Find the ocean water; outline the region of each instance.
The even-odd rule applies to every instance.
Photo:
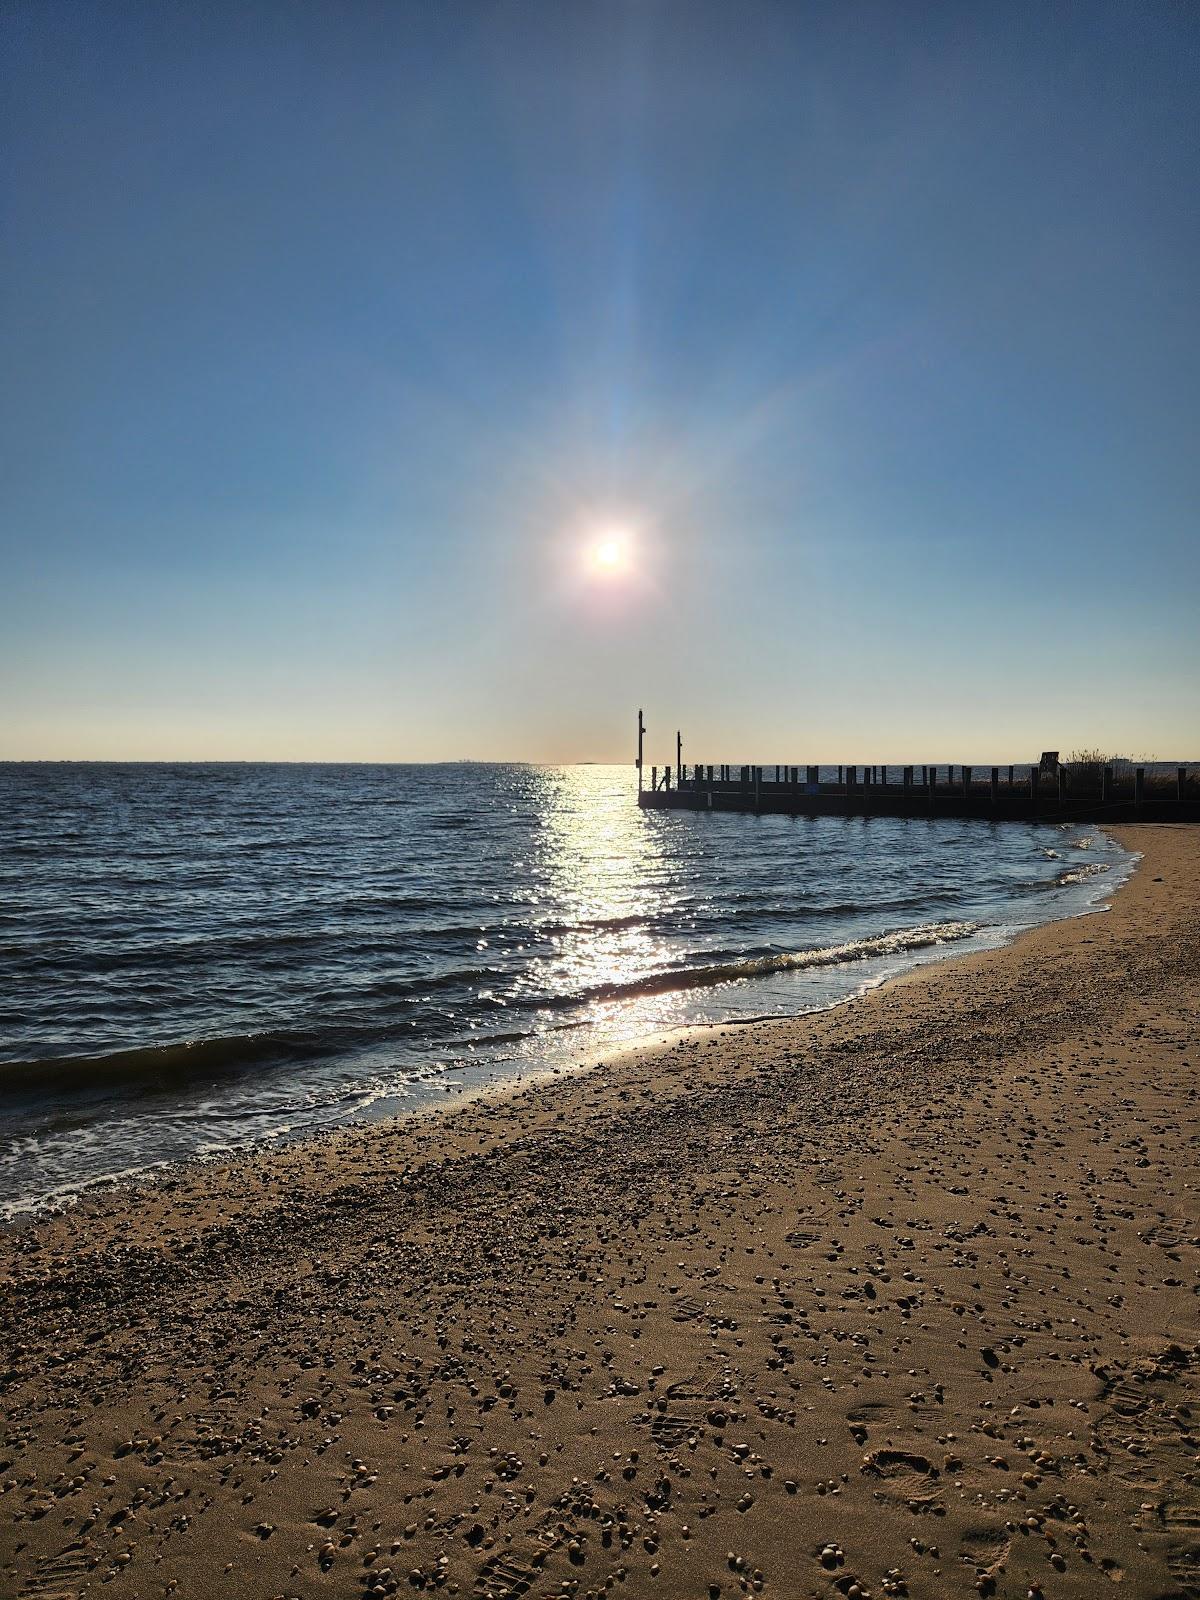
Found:
[[[1095,909],[1130,870],[1133,858],[1092,828],[921,819],[798,819],[638,811],[632,767],[0,764],[0,1215],[9,1219],[64,1200],[97,1182],[410,1109],[492,1082],[580,1061],[677,1024],[789,1014],[827,1006],[924,960],[1004,941],[1024,926]]]

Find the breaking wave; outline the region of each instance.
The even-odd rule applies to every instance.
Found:
[[[262,1032],[146,1047],[94,1056],[71,1056],[10,1062],[0,1065],[0,1092],[91,1091],[114,1085],[164,1087],[295,1059],[336,1053],[368,1033],[386,1030],[337,1028],[326,1031]],[[778,953],[658,971],[630,981],[595,984],[576,993],[525,997],[525,1004],[537,1010],[568,1009],[748,981],[767,976],[898,955],[967,938],[979,931],[979,925],[966,920],[924,925],[826,947]],[[526,1031],[489,1036],[489,1042],[510,1041],[529,1036]]]

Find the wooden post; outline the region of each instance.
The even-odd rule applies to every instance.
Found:
[[[1134,802],[1136,811],[1141,812],[1144,802],[1145,767],[1136,767],[1134,774]]]
[[[642,709],[638,709],[638,751],[637,756],[638,786],[639,794],[643,789],[643,752],[645,728]]]
[[[1102,768],[1101,785],[1101,795],[1102,803],[1109,804],[1112,800],[1114,777],[1114,767],[1110,763]]]
[[[1008,768],[1008,785],[1010,789],[1013,787],[1014,781],[1014,765],[1010,764]]]
[[[962,777],[962,790],[964,798],[968,798],[970,794],[970,788],[973,769],[969,766],[964,765],[961,769]]]
[[[992,807],[996,807],[998,801],[999,777],[999,767],[992,767],[991,772],[990,795]]]
[[[681,754],[682,748],[681,737],[681,733],[677,730],[676,743],[676,764],[677,778],[681,783],[682,779],[682,763]]]
[[[664,767],[664,787],[669,792],[671,788],[671,767],[668,765]]]
[[[652,764],[652,792],[657,791],[657,766]]]

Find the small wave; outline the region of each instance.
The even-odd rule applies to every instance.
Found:
[[[158,1082],[180,1083],[199,1076],[234,1072],[250,1066],[285,1060],[318,1045],[310,1035],[258,1033],[142,1047],[92,1056],[68,1056],[22,1060],[0,1063],[0,1094],[73,1089],[102,1089],[119,1085],[154,1084]]]
[[[623,931],[634,928],[654,926],[667,919],[661,914],[633,913],[607,917],[534,923],[529,930],[532,935],[549,936],[584,933]]]
[[[521,1042],[533,1036],[530,1030],[489,1033],[474,1033],[458,1038],[453,1038],[446,1041],[446,1050],[467,1049],[474,1051],[483,1048]]]
[[[625,983],[615,982],[594,986],[580,995],[556,997],[548,1004],[576,1004],[586,1002],[623,1000],[701,987],[711,987],[781,973],[830,966],[899,954],[969,937],[979,931],[978,923],[962,921],[919,926],[838,945],[799,951],[777,953],[655,973]]]
[[[1109,872],[1110,868],[1109,863],[1093,862],[1083,864],[1060,873],[1055,881],[1055,887],[1081,883],[1101,874]]]
[[[358,1030],[344,1027],[322,1031],[262,1032],[131,1049],[94,1056],[69,1056],[0,1063],[0,1095],[100,1091],[117,1087],[148,1092],[215,1075],[231,1075],[253,1067],[324,1056],[346,1047],[357,1032],[359,1044],[393,1030],[369,1023]],[[539,1011],[574,1009],[597,1003],[629,1001],[654,995],[722,985],[765,976],[889,956],[966,938],[979,930],[974,922],[948,922],[905,929],[834,946],[724,960],[706,965],[656,971],[626,982],[608,982],[565,994],[519,997],[523,1007]],[[452,975],[455,982],[480,974],[476,971]],[[432,988],[452,979],[424,980]]]
[[[661,911],[635,913],[585,919],[533,923],[528,931],[518,926],[503,931],[522,937],[602,933],[676,926],[683,920],[690,925],[716,923],[722,926],[768,924],[786,920],[795,923],[822,918],[859,915],[866,909],[862,901],[828,899],[788,903],[766,899],[758,892],[743,895],[736,893],[719,902],[701,898],[694,901],[684,900]],[[871,898],[870,909],[876,913],[895,913],[930,907],[937,902],[953,902],[963,898],[960,886],[926,889],[918,894]]]

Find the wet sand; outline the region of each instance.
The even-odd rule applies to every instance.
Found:
[[[1145,862],[1107,914],[1041,928],[1006,949],[930,966],[818,1018],[691,1032],[655,1049],[435,1116],[368,1128],[146,1189],[115,1191],[0,1242],[5,1433],[0,1459],[0,1592],[7,1596],[361,1596],[431,1590],[462,1596],[680,1597],[885,1595],[1182,1596],[1200,1594],[1200,1358],[1197,1310],[1196,1089],[1200,1047],[1200,828],[1120,829]]]

